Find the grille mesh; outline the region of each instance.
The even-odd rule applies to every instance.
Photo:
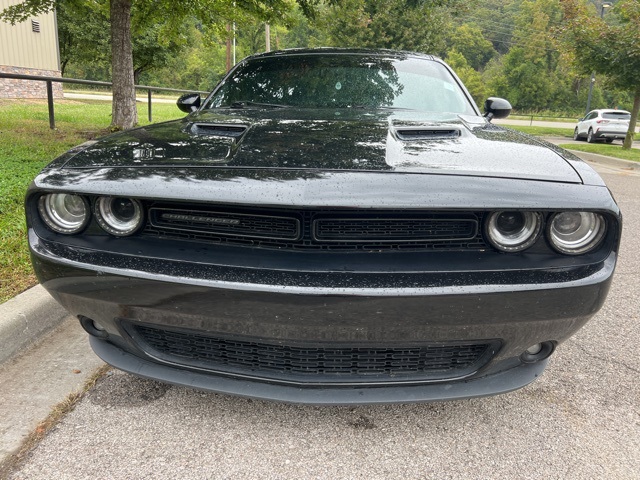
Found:
[[[163,209],[151,208],[149,216],[151,225],[157,228],[165,230],[172,230],[213,235],[250,238],[295,240],[300,236],[300,222],[294,217],[287,217],[212,211]]]
[[[436,345],[384,348],[340,346],[305,347],[225,339],[193,333],[181,332],[136,325],[134,329],[142,341],[142,346],[160,358],[184,365],[215,370],[239,371],[269,378],[304,377],[317,376],[329,381],[366,379],[373,376],[391,381],[409,377],[424,380],[458,377],[472,373],[489,360],[492,343]]]
[[[472,240],[476,233],[476,222],[472,220],[454,219],[427,219],[418,217],[416,218],[394,219],[383,219],[336,218],[316,220],[314,226],[315,238],[319,240],[332,241],[361,241],[365,240],[382,241],[392,241],[396,240],[407,241],[431,241],[440,239],[451,240]]]
[[[367,211],[289,210],[247,209],[194,206],[177,207],[165,205],[155,205],[148,209],[148,221],[142,233],[148,236],[223,244],[283,249],[327,250],[475,250],[487,248],[479,228],[482,218],[482,213],[454,213],[387,211]]]

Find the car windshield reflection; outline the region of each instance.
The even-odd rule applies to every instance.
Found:
[[[459,114],[474,114],[473,108],[453,76],[438,62],[407,57],[402,59],[379,56],[318,54],[301,56],[293,55],[286,57],[267,57],[243,63],[220,86],[204,108],[239,108],[256,107],[275,108],[289,106],[300,108],[344,108],[410,110],[429,112],[447,112]]]

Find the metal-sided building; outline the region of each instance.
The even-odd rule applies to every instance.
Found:
[[[8,23],[0,22],[0,73],[9,73],[61,77],[57,25],[55,12],[35,16],[15,25]],[[46,98],[46,86],[44,82],[0,78],[0,98]],[[14,4],[20,3],[22,0],[0,0],[0,11]],[[62,87],[60,83],[53,83],[54,95],[62,98]]]

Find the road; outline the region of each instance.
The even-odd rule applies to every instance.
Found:
[[[149,478],[158,479],[193,478],[272,479],[305,478],[401,479],[414,478],[462,479],[589,478],[640,479],[640,354],[640,310],[637,286],[640,282],[640,181],[640,173],[602,166],[602,174],[623,210],[625,225],[620,260],[610,295],[603,309],[577,335],[559,347],[543,376],[528,387],[505,395],[482,399],[429,404],[343,407],[312,407],[269,403],[172,387],[114,371],[102,379],[64,420],[36,448],[11,479],[42,479]]]

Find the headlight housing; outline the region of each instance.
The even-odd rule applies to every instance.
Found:
[[[40,197],[38,203],[38,209],[41,217],[45,224],[55,232],[69,235],[78,233],[85,228],[90,218],[90,209],[87,200],[83,197],[78,195],[65,193],[50,193]]]
[[[132,234],[140,228],[143,222],[143,211],[141,203],[135,199],[120,197],[99,197],[96,202],[95,211],[98,224],[107,232],[116,236],[127,236]]]
[[[570,255],[576,255],[585,253],[597,247],[604,235],[606,228],[606,222],[602,215],[593,212],[575,211],[567,211],[554,214],[549,221],[549,230],[548,235],[551,245],[559,252]]]
[[[533,245],[537,239],[541,230],[541,216],[538,212],[518,211],[500,211],[491,213],[486,223],[486,232],[489,242],[496,248],[502,251],[509,252],[519,252]]]

